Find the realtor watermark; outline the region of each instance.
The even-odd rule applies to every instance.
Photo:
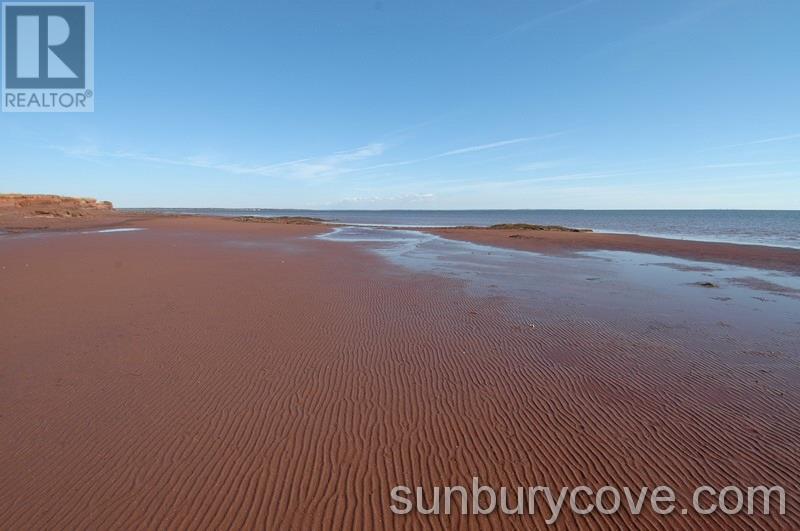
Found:
[[[2,7],[2,111],[7,112],[93,112],[94,106],[94,4],[90,2],[3,2]]]
[[[667,486],[631,488],[607,485],[594,489],[587,486],[552,488],[546,486],[504,487],[495,488],[481,484],[479,477],[473,477],[470,485],[434,486],[427,490],[419,486],[412,488],[402,485],[393,487],[390,492],[391,501],[390,510],[398,516],[414,512],[425,515],[485,515],[496,513],[507,515],[525,515],[542,518],[547,525],[555,524],[567,511],[582,517],[595,512],[606,516],[624,512],[636,517],[646,510],[662,517],[673,514],[685,515],[693,513],[704,515],[719,513],[726,515],[785,515],[786,495],[781,486],[753,486],[749,487],[729,486],[719,489],[709,486],[700,486],[693,491],[690,508],[679,507],[675,490]]]

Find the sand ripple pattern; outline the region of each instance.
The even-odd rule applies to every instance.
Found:
[[[0,523],[1,529],[429,529],[546,529],[542,516],[441,517],[395,516],[388,510],[391,485],[466,485],[474,474],[488,485],[619,486],[673,485],[685,501],[696,485],[781,484],[789,488],[789,513],[783,519],[716,516],[561,516],[558,529],[800,529],[796,484],[800,466],[800,420],[797,361],[693,350],[661,332],[621,333],[598,321],[567,321],[519,310],[501,299],[469,296],[456,282],[400,271],[350,245],[302,239],[313,227],[240,228],[236,238],[281,245],[221,246],[233,229],[192,224],[177,231],[155,221],[148,230],[116,240],[86,234],[81,240],[22,241],[0,248],[3,269],[0,287]]]

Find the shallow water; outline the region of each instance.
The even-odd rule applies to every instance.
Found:
[[[103,229],[84,231],[80,232],[83,234],[99,234],[112,233],[129,232],[142,231],[147,229],[141,228],[112,228],[110,229]]]
[[[360,244],[393,263],[416,272],[430,273],[462,281],[467,289],[478,295],[504,296],[530,308],[533,313],[572,319],[600,319],[617,323],[638,323],[637,328],[672,330],[679,329],[717,345],[723,342],[744,349],[800,349],[800,278],[786,273],[631,252],[605,251],[584,252],[571,257],[551,256],[530,252],[499,248],[448,239],[416,231],[357,227],[341,227],[319,237],[326,240]]]
[[[124,228],[95,229],[79,231],[75,230],[60,230],[34,231],[14,233],[4,233],[0,230],[0,242],[11,240],[44,239],[49,238],[72,237],[87,235],[124,233],[134,233],[149,230],[145,228],[139,228],[128,227]]]

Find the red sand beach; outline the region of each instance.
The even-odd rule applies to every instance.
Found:
[[[358,245],[315,239],[327,226],[237,222],[223,219],[153,217],[122,225],[146,230],[123,233],[32,233],[0,236],[0,477],[0,529],[113,528],[259,528],[263,529],[546,528],[543,515],[437,516],[392,514],[389,492],[393,486],[467,485],[474,475],[490,486],[673,486],[684,506],[696,485],[784,485],[788,508],[784,516],[657,515],[646,509],[641,516],[562,513],[557,529],[800,529],[797,477],[800,473],[800,376],[796,336],[786,331],[772,351],[748,352],[736,347],[742,334],[733,328],[719,349],[666,327],[633,329],[611,319],[548,318],[572,312],[530,300],[523,307],[502,296],[482,297],[469,292],[460,280],[404,269]],[[723,256],[714,244],[686,244],[708,259],[733,261],[797,272],[797,254],[741,249]],[[659,315],[659,303],[631,292],[626,295],[646,315]],[[500,236],[484,231],[474,240],[500,244]],[[446,236],[467,237],[459,231],[436,231]],[[529,240],[504,238],[524,247]]]

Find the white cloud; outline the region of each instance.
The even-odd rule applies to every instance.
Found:
[[[188,156],[177,158],[163,157],[145,153],[125,151],[103,151],[94,146],[62,147],[54,145],[54,148],[69,156],[86,159],[123,159],[156,164],[199,168],[240,175],[249,175],[307,180],[330,178],[353,170],[347,164],[381,155],[385,148],[383,144],[373,143],[350,150],[341,151],[325,156],[299,159],[285,162],[261,165],[216,162],[204,156]]]
[[[523,137],[464,147],[451,150],[420,158],[384,163],[358,169],[357,171],[369,171],[379,169],[409,165],[447,157],[455,156],[463,154],[477,152],[494,149],[530,141],[554,138],[566,134],[566,130],[537,136]]]
[[[560,161],[539,161],[523,164],[517,167],[516,170],[522,172],[532,172],[557,167],[563,163]]]
[[[569,13],[594,3],[599,0],[583,0],[535,18],[515,27],[496,36],[495,38],[506,37],[527,31],[540,24]]]
[[[732,168],[751,167],[766,166],[777,165],[796,162],[794,161],[763,161],[761,162],[745,162],[723,163],[706,164],[698,167],[701,169],[719,169]]]
[[[786,135],[759,139],[746,142],[715,147],[706,149],[701,151],[719,150],[740,147],[764,144],[784,141],[796,139],[800,139],[800,133]]]
[[[486,150],[531,141],[556,137],[565,134],[564,132],[557,132],[544,135],[518,138],[508,140],[504,140],[485,144],[475,145],[448,151],[427,157],[421,160],[428,160],[462,154]]]
[[[434,158],[444,157],[479,151],[483,151],[488,149],[492,149],[504,146],[515,144],[532,140],[535,137],[525,137],[523,138],[519,138],[472,146],[451,150],[432,156]]]

